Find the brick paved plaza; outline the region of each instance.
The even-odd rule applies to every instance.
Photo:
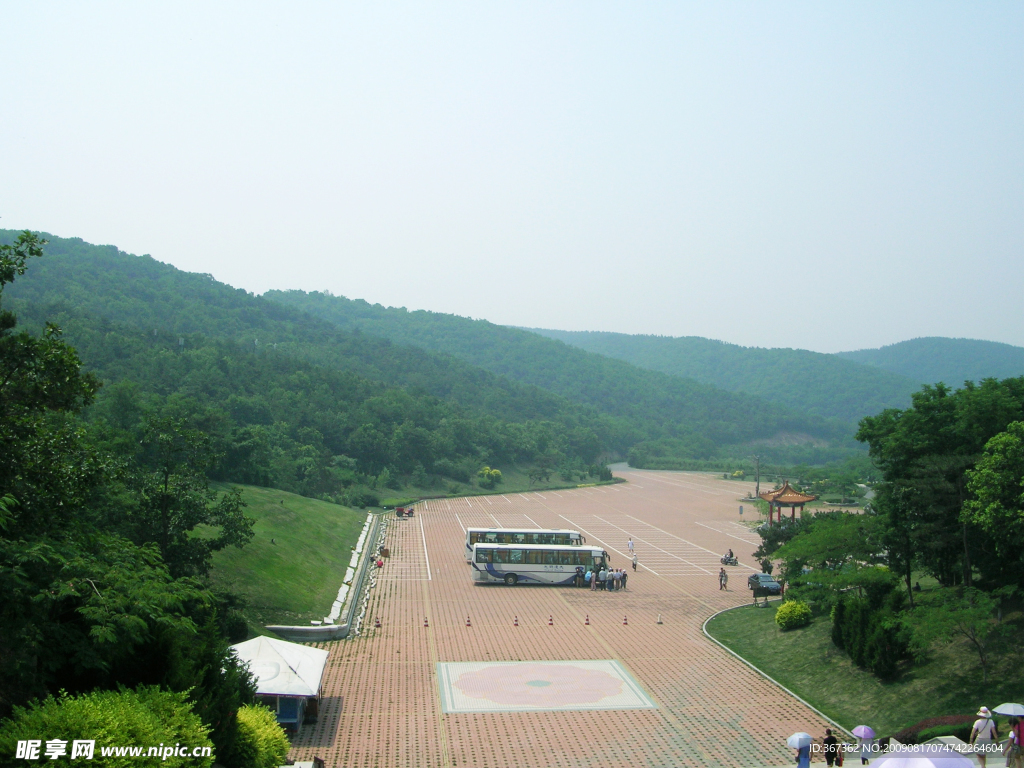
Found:
[[[434,501],[419,504],[413,520],[391,520],[387,540],[392,553],[373,591],[362,637],[321,645],[331,651],[319,723],[305,728],[291,752],[294,760],[324,757],[328,766],[431,768],[445,766],[504,768],[655,766],[756,766],[793,764],[793,751],[785,747],[785,737],[798,730],[820,735],[827,724],[817,715],[705,638],[700,627],[713,612],[751,600],[745,577],[756,569],[750,557],[759,540],[739,522],[739,500],[754,484],[717,479],[703,474],[628,471],[617,473],[629,482],[615,486]],[[463,553],[466,526],[524,526],[575,528],[609,552],[612,567],[628,567],[627,538],[632,537],[641,564],[624,591],[605,593],[570,587],[475,585]],[[511,699],[507,711],[459,711],[449,689],[443,702],[438,678],[470,673],[481,687],[502,674],[520,675],[528,686],[549,686],[545,671],[565,675],[572,665],[487,665],[482,662],[542,662],[603,662],[578,668],[594,680],[593,708],[574,709],[562,699],[543,711],[519,711]],[[718,590],[719,556],[731,546],[741,565],[730,569],[729,592]],[[601,685],[626,698],[608,698],[634,708],[601,708]],[[372,629],[374,616],[381,617],[382,629]]]

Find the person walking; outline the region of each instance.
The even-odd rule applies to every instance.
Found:
[[[1005,754],[1007,768],[1021,768],[1024,763],[1024,722],[1018,717],[1009,717],[1009,736]]]
[[[970,739],[970,743],[975,746],[975,753],[981,768],[985,768],[987,756],[997,738],[996,726],[988,707],[982,706],[977,714],[979,718],[973,725]]]
[[[621,587],[625,590],[626,588],[627,572],[623,569],[621,573]]]
[[[591,591],[596,591],[597,587],[597,571],[594,567],[588,574],[588,579],[590,583],[590,587]]]
[[[728,577],[724,567],[720,569],[719,578],[719,585],[720,590],[726,589]]]
[[[810,744],[797,748],[795,761],[798,767],[799,768],[810,768]]]
[[[614,581],[616,590],[620,590],[622,587],[622,569],[616,569],[614,577]]]
[[[869,762],[873,752],[873,740],[870,738],[858,737],[857,740],[862,765],[867,765]]]
[[[606,590],[607,575],[607,571],[603,565],[597,577],[598,581],[598,590]]]
[[[825,733],[825,737],[823,740],[823,751],[826,764],[831,768],[835,763],[838,750],[838,741],[830,728],[826,728]]]
[[[630,536],[627,543],[628,551],[632,554],[634,551],[634,543]]]
[[[635,573],[637,569],[638,560],[636,554],[634,553],[632,557],[632,568]]]

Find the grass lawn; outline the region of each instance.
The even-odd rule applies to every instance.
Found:
[[[951,645],[936,650],[928,661],[905,671],[900,679],[890,683],[882,683],[870,673],[855,666],[830,640],[831,622],[827,616],[817,616],[808,627],[782,632],[774,622],[776,602],[766,609],[744,607],[721,614],[709,623],[707,629],[711,635],[767,674],[848,729],[860,724],[871,725],[880,736],[886,736],[927,717],[955,714],[974,714],[981,705],[992,707],[1007,701],[1024,701],[1024,675],[1020,673],[1022,660],[1019,649],[1014,658],[1005,658],[1003,668],[990,674],[989,684],[984,686],[976,654],[961,646]]]
[[[264,634],[263,625],[272,623],[305,624],[328,613],[340,587],[354,547],[366,518],[367,513],[273,489],[240,485],[247,505],[246,514],[255,519],[254,539],[242,549],[230,547],[215,553],[210,578],[214,588],[240,595],[248,604],[242,611],[253,632]],[[229,485],[214,484],[215,489],[224,491]]]

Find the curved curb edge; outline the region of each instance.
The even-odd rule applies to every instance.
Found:
[[[710,621],[723,613],[748,606],[745,604],[741,604],[717,612],[708,617],[702,624],[702,632],[709,639],[748,667],[821,717],[837,729],[851,738],[855,738],[851,732],[801,697],[770,676],[762,670],[715,638],[707,631],[707,626]]]

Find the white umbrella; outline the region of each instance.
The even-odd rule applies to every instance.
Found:
[[[1017,703],[1003,703],[993,709],[993,713],[1010,716],[1024,717],[1024,705]]]
[[[893,751],[885,753],[881,756],[871,761],[870,765],[882,768],[976,768],[974,761],[953,749],[935,744],[903,746]]]
[[[787,745],[793,748],[798,748],[812,744],[813,738],[810,734],[803,732],[797,732],[787,738]]]

